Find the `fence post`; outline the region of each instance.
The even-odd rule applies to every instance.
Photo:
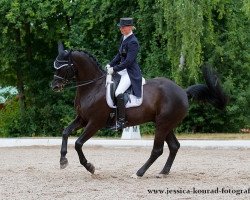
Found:
[[[123,129],[122,135],[121,139],[141,139],[140,131],[140,127],[138,126],[130,126],[132,127],[127,127]]]

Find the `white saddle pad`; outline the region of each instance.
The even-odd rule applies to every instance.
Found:
[[[131,94],[129,96],[130,99],[125,106],[127,108],[140,106],[142,104],[143,98],[143,86],[146,82],[144,78],[142,78],[142,98],[139,99],[135,96]],[[111,75],[107,75],[106,80],[106,99],[107,103],[110,108],[116,108],[116,106],[115,106],[113,101],[110,95],[110,90],[112,89],[110,89],[112,81],[112,77]]]

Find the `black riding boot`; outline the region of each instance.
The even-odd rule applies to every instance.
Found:
[[[124,94],[119,94],[117,97],[117,117],[118,119],[115,126],[110,129],[112,130],[122,130],[125,126],[125,107],[124,98]]]

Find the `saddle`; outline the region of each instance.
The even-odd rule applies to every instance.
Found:
[[[108,74],[106,78],[106,101],[109,107],[112,108],[116,108],[116,101],[115,92],[121,78],[121,75],[117,73],[114,73],[113,76],[112,76]],[[124,99],[126,108],[135,107],[140,106],[137,101],[137,97],[133,95],[133,93],[132,86],[130,86],[124,94]],[[147,83],[146,82],[144,78],[142,78],[142,98],[143,96],[143,85]],[[141,98],[141,102],[142,104],[142,100]]]

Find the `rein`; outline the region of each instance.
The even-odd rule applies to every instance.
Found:
[[[75,86],[68,87],[66,88],[72,89],[70,88],[75,88],[88,85],[93,83],[101,79],[107,75],[105,74],[103,74],[103,75],[95,79],[85,81],[81,81],[80,84],[79,84]]]

